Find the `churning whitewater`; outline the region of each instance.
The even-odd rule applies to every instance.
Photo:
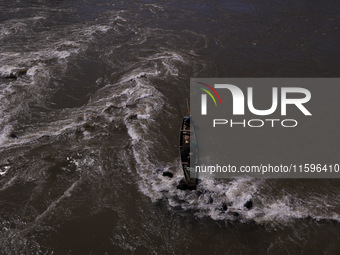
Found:
[[[181,114],[186,114],[186,99],[189,95],[189,77],[248,76],[292,75],[300,68],[303,76],[312,76],[314,65],[309,66],[309,48],[299,57],[294,51],[282,58],[280,68],[272,64],[273,58],[281,58],[273,53],[285,44],[296,45],[295,39],[283,34],[282,42],[264,39],[248,32],[239,22],[247,21],[248,15],[262,16],[257,7],[260,3],[236,2],[224,5],[221,12],[217,2],[190,1],[186,4],[179,1],[153,3],[149,1],[134,2],[128,1],[113,2],[99,0],[81,4],[76,1],[56,1],[40,3],[20,1],[14,3],[0,2],[7,9],[0,11],[0,142],[0,253],[13,254],[23,250],[34,253],[64,252],[63,248],[70,244],[59,233],[68,233],[69,229],[81,229],[83,221],[89,224],[88,216],[99,220],[103,216],[112,228],[105,232],[118,251],[134,251],[148,241],[156,253],[164,251],[147,236],[157,231],[143,216],[146,212],[159,220],[165,227],[173,224],[172,235],[180,238],[182,223],[173,223],[170,216],[161,215],[178,213],[182,218],[172,220],[178,222],[196,220],[206,225],[207,233],[214,230],[213,224],[228,223],[257,224],[273,231],[277,228],[285,228],[304,239],[303,229],[292,230],[296,223],[314,229],[323,228],[323,220],[328,224],[339,224],[340,200],[338,182],[330,180],[263,180],[259,179],[201,180],[196,191],[184,191],[176,188],[183,175],[181,168],[178,144],[178,131],[181,121]],[[262,248],[275,250],[280,238],[290,238],[288,233]],[[164,249],[176,253],[186,244],[180,242]],[[275,32],[264,26],[259,29],[265,39]],[[324,60],[330,54],[326,52],[314,57],[332,65],[332,60]],[[86,249],[75,246],[74,250],[86,252],[96,250],[89,245]],[[309,31],[312,27],[306,17],[305,26],[300,32]],[[171,171],[175,176],[171,178],[162,175],[163,171]],[[282,27],[282,32],[292,27],[288,20]],[[56,240],[54,244],[48,244],[44,235]],[[133,236],[139,231],[147,233],[144,237]],[[248,201],[253,201],[251,210],[244,206]],[[160,243],[168,237],[160,235]],[[338,72],[330,69],[329,76]],[[139,225],[144,219],[146,225]],[[292,19],[300,19],[292,14]],[[105,224],[99,225],[104,230]]]

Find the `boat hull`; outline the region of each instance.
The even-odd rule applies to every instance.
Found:
[[[190,145],[196,144],[195,134],[192,125],[190,125],[190,117],[188,116],[184,116],[186,117],[183,117],[181,126],[180,131],[180,144],[181,164],[185,179],[185,184],[191,189],[195,189],[197,184],[198,179],[196,177],[192,178],[192,174],[190,175],[191,166],[190,163],[197,159],[197,150],[193,151],[190,150],[190,146],[194,148],[197,146],[192,146]]]

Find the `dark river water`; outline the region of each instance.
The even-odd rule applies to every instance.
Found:
[[[183,191],[175,188],[182,177],[178,144],[178,132],[181,121],[181,112],[186,113],[186,100],[189,96],[189,77],[340,77],[340,71],[340,5],[338,1],[296,0],[158,1],[60,0],[0,0],[0,113],[0,254],[340,254],[340,180],[292,179],[268,179],[202,180],[196,191]],[[174,172],[174,178],[161,176],[164,170]],[[249,210],[243,206],[251,198],[254,207]],[[233,212],[225,207],[232,204]]]

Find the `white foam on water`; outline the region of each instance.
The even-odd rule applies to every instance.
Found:
[[[310,216],[305,209],[292,208],[283,200],[270,200],[265,196],[263,197],[259,196],[259,189],[265,184],[265,180],[252,179],[236,179],[228,181],[222,181],[210,179],[205,179],[200,182],[197,191],[183,191],[176,188],[181,178],[183,177],[179,159],[169,164],[161,166],[157,160],[153,160],[155,147],[154,141],[160,133],[151,133],[155,130],[159,129],[158,123],[153,120],[164,110],[164,100],[162,95],[153,86],[148,84],[148,77],[156,77],[161,73],[156,64],[154,70],[143,70],[142,68],[131,71],[120,80],[119,84],[130,84],[119,89],[121,92],[113,97],[120,100],[114,106],[124,109],[124,122],[126,126],[130,137],[136,164],[136,171],[139,177],[138,185],[141,192],[150,197],[152,201],[157,201],[161,199],[165,199],[170,207],[193,211],[197,217],[209,217],[215,220],[239,220],[243,221],[254,220],[260,223],[287,222],[293,219]],[[154,57],[148,59],[166,59],[175,57],[176,60],[184,59],[176,54],[159,54]],[[172,179],[162,176],[162,172],[170,169],[178,169]],[[244,207],[245,203],[251,200],[255,206],[250,210]],[[228,210],[223,209],[224,205],[228,205]],[[238,217],[234,216],[236,212],[240,215]],[[311,217],[317,217],[316,214]]]
[[[160,72],[159,72],[156,67],[154,70],[144,71],[140,69],[133,70],[132,72],[124,76],[120,81],[120,83],[130,82],[130,81],[134,80],[138,82],[140,81],[137,79],[142,78],[148,76],[154,76],[154,77],[158,76]],[[127,90],[127,91],[123,93],[127,93],[132,94],[136,91],[131,90]],[[151,86],[148,87],[152,88]]]
[[[149,60],[175,60],[181,62],[185,62],[184,56],[183,56],[176,52],[170,51],[163,51],[159,53],[157,53],[149,57],[146,58]]]
[[[137,114],[137,118],[140,119],[150,119],[150,114]]]
[[[183,191],[175,189],[179,181],[178,175],[171,180],[165,179],[166,183],[159,182],[153,191],[160,190],[163,185],[168,190],[162,198],[166,198],[170,206],[175,208],[179,207],[185,210],[194,211],[196,216],[200,218],[205,217],[209,217],[215,220],[240,220],[245,222],[251,220],[261,224],[287,224],[296,219],[312,218],[316,220],[326,219],[339,221],[339,214],[332,209],[328,210],[327,205],[317,201],[320,199],[313,195],[308,196],[303,199],[299,198],[297,194],[288,194],[282,197],[276,197],[269,195],[263,195],[261,186],[267,185],[266,180],[252,179],[235,179],[228,182],[210,179],[205,179],[200,182],[196,191]],[[253,201],[253,208],[249,210],[243,206],[248,201]],[[333,199],[328,195],[319,195],[325,202]],[[314,208],[318,205],[323,210],[317,210]],[[228,205],[228,210],[223,209],[223,205]],[[337,202],[335,197],[333,207]],[[240,215],[235,217],[234,213],[238,213]],[[157,196],[152,200],[159,199]]]
[[[153,61],[155,62],[160,61],[160,62],[163,67],[165,72],[165,75],[174,76],[179,76],[178,63],[187,64],[189,64],[186,62],[190,62],[186,57],[176,52],[172,51],[165,50],[163,51],[155,54],[146,58],[145,57],[145,61]]]
[[[48,31],[43,32],[36,35],[38,42],[40,37],[48,38],[48,40],[43,40],[38,44],[32,45],[28,51],[23,51],[18,47],[19,52],[16,51],[16,46],[11,49],[5,49],[0,55],[0,62],[5,64],[0,67],[0,77],[6,77],[20,69],[27,69],[26,75],[19,76],[16,80],[8,80],[4,83],[0,85],[0,146],[4,145],[9,146],[12,144],[25,143],[32,139],[37,139],[37,134],[25,135],[19,139],[8,139],[9,132],[8,126],[16,126],[16,116],[25,114],[28,109],[29,102],[44,100],[43,99],[49,91],[46,85],[53,76],[53,70],[57,68],[64,70],[70,58],[86,50],[90,42],[95,39],[96,33],[105,33],[111,29],[111,26],[102,25],[74,24],[66,28],[66,30],[72,30],[72,33],[63,34],[63,31],[56,31],[52,33]],[[10,31],[17,27],[21,28],[29,26],[30,22],[42,20],[44,17],[33,17],[22,21],[28,24],[24,26],[17,20],[11,20],[0,25],[0,34],[5,28]],[[49,133],[54,133],[53,128],[49,131],[40,130],[42,135]],[[26,32],[16,29],[17,33],[23,34]]]
[[[12,139],[8,137],[11,131],[10,126],[7,132],[4,132],[3,136],[0,135],[0,144],[2,148],[10,147],[16,145],[21,145],[30,143],[37,140],[42,137],[47,136],[45,137],[50,137],[59,136],[77,127],[81,126],[85,122],[77,122],[72,118],[70,119],[58,120],[49,124],[49,125],[39,127],[38,126],[31,130],[31,132],[22,135],[17,139]]]
[[[260,223],[287,222],[293,219],[311,217],[315,219],[330,219],[339,220],[339,215],[332,210],[333,204],[328,206],[329,210],[314,210],[315,203],[328,207],[319,200],[329,201],[320,195],[319,199],[314,196],[306,197],[303,206],[298,206],[299,200],[296,194],[287,194],[277,198],[258,192],[267,181],[254,179],[236,179],[228,181],[205,179],[200,182],[197,191],[183,191],[175,188],[183,176],[180,164],[179,157],[172,162],[159,162],[154,158],[155,150],[161,150],[162,143],[155,143],[155,138],[161,139],[162,133],[159,125],[155,120],[160,114],[164,114],[165,98],[152,84],[150,80],[161,75],[172,76],[179,76],[179,64],[191,65],[188,61],[188,56],[175,51],[161,49],[161,52],[140,59],[139,67],[132,70],[126,70],[126,74],[115,84],[109,84],[102,89],[98,90],[98,94],[103,93],[98,100],[90,101],[88,105],[73,111],[63,111],[64,117],[57,116],[55,121],[41,127],[36,126],[18,139],[7,139],[13,127],[7,121],[6,116],[0,116],[1,120],[4,124],[0,134],[0,145],[9,146],[25,143],[31,143],[43,136],[57,136],[82,126],[90,118],[96,116],[105,117],[110,122],[122,119],[130,136],[133,154],[136,164],[136,173],[138,177],[138,188],[153,201],[164,200],[173,208],[179,208],[185,211],[189,210],[199,217],[209,217],[215,220],[234,220],[238,219],[242,221],[253,220]],[[48,77],[51,73],[45,61],[55,60],[60,64],[66,64],[69,58],[84,51],[88,44],[97,33],[105,33],[111,29],[117,29],[117,27],[98,25],[83,26],[78,25],[67,29],[74,32],[66,38],[58,39],[60,33],[52,37],[52,44],[40,45],[38,49],[26,53],[10,52],[0,54],[0,58],[5,65],[0,67],[0,75],[7,75],[16,68],[29,67],[27,74],[31,80],[27,82],[19,79],[10,83],[5,90],[1,88],[0,96],[7,98],[10,93],[16,92],[15,86],[22,85],[26,86],[30,85],[35,94],[40,93],[35,82],[38,78]],[[77,183],[76,181],[37,219],[42,218],[48,211],[53,209],[58,203],[71,194]],[[133,43],[137,44],[145,41],[147,37],[141,34],[142,30],[132,26],[128,27],[124,23],[124,28],[135,32],[137,38]],[[10,27],[3,30],[0,26],[0,33],[18,33],[26,30],[28,26],[20,25],[16,27]],[[70,159],[76,166],[78,171],[82,171],[82,166],[93,165],[94,161],[85,161]],[[127,22],[121,13],[111,19],[114,23]],[[162,172],[176,169],[172,178],[162,176]],[[243,206],[249,199],[253,201],[254,206],[250,211]],[[117,107],[117,111],[110,114],[105,114],[105,110],[111,106]],[[82,132],[86,140],[94,137],[92,133],[86,130]],[[1,101],[0,106],[1,112],[6,112],[10,107]],[[17,113],[18,109],[13,109],[7,114],[12,115]],[[80,121],[74,121],[80,116],[85,118]],[[228,205],[228,210],[223,210],[223,204]],[[237,212],[240,216],[236,218],[232,212]],[[0,170],[3,175],[9,170]],[[150,6],[154,12],[157,6]],[[19,96],[15,103],[21,100]],[[196,55],[193,51],[189,55]],[[143,66],[146,62],[148,67]]]
[[[0,169],[0,176],[5,175],[7,172],[7,170],[1,171]]]
[[[71,54],[70,52],[66,51],[55,51],[51,54],[54,56],[60,59],[64,59],[70,56]]]
[[[162,197],[161,193],[157,192],[153,192],[151,187],[158,187],[154,184],[157,182],[157,176],[154,172],[153,174],[154,166],[149,160],[149,158],[152,154],[153,142],[150,138],[150,125],[157,129],[158,125],[154,120],[161,111],[164,104],[163,95],[152,86],[148,84],[148,81],[143,78],[147,73],[147,77],[151,75],[155,76],[159,73],[157,71],[149,72],[134,71],[121,80],[122,83],[129,83],[134,85],[129,88],[125,89],[121,95],[125,94],[129,96],[125,104],[130,106],[125,108],[124,113],[124,122],[131,140],[132,148],[136,164],[136,168],[137,174],[141,177],[138,183],[140,190],[144,193],[152,192],[153,193],[148,195],[154,200]],[[131,116],[136,116],[136,119],[131,119]]]
[[[10,170],[11,166],[9,164],[5,164],[5,165],[0,166],[0,176],[3,176],[4,175]]]
[[[165,9],[161,6],[156,4],[145,4],[141,7],[149,9],[152,13],[154,13],[163,12],[164,10]]]
[[[196,191],[183,191],[176,188],[181,178],[183,177],[179,159],[169,165],[159,167],[156,163],[151,160],[153,156],[152,151],[153,142],[148,134],[150,125],[158,125],[149,121],[156,116],[149,113],[150,119],[146,122],[130,121],[126,118],[126,125],[132,141],[134,155],[137,165],[137,173],[140,177],[139,185],[139,189],[153,201],[166,200],[169,206],[175,208],[180,208],[185,211],[189,210],[194,212],[195,216],[200,218],[205,217],[209,217],[215,220],[239,220],[245,222],[253,220],[261,224],[287,224],[296,219],[302,219],[310,217],[316,220],[324,219],[339,220],[339,215],[332,210],[315,210],[316,205],[320,205],[320,208],[334,207],[334,204],[328,205],[319,201],[328,201],[332,198],[327,195],[322,195],[318,196],[312,195],[305,197],[303,201],[298,194],[290,193],[280,197],[276,197],[270,194],[263,194],[263,187],[268,185],[266,180],[262,179],[239,179],[225,180],[203,179],[199,184]],[[163,177],[162,172],[174,168],[178,169],[173,178]],[[249,201],[253,201],[253,208],[247,209],[244,205]],[[223,207],[228,206],[227,210]]]
[[[112,21],[120,21],[118,20],[125,22],[127,22],[125,21],[127,20],[122,17],[118,15],[117,15],[110,20]]]
[[[13,127],[10,125],[5,125],[1,131],[0,132],[0,147],[3,143],[4,145],[9,139],[10,134],[12,131]]]
[[[44,20],[47,18],[43,16],[33,16],[35,17],[22,18],[18,18],[7,20],[0,24],[0,41],[4,39],[8,36],[15,34],[24,34],[29,32],[31,27],[35,26],[39,21]]]
[[[55,207],[62,201],[66,198],[70,196],[73,191],[77,186],[80,181],[78,180],[77,180],[64,192],[62,196],[61,196],[50,204],[47,209],[36,217],[35,222],[37,222],[44,218],[50,211],[54,210]]]

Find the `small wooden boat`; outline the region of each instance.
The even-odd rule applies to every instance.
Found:
[[[184,173],[185,181],[185,185],[180,183],[179,188],[184,189],[196,189],[196,187],[198,180],[197,176],[193,174],[192,170],[190,167],[190,161],[193,162],[197,160],[196,137],[192,125],[190,125],[190,116],[185,116],[183,118],[180,130],[180,149],[182,169]],[[191,147],[195,147],[194,151],[190,151],[190,146],[191,145],[195,145]]]

